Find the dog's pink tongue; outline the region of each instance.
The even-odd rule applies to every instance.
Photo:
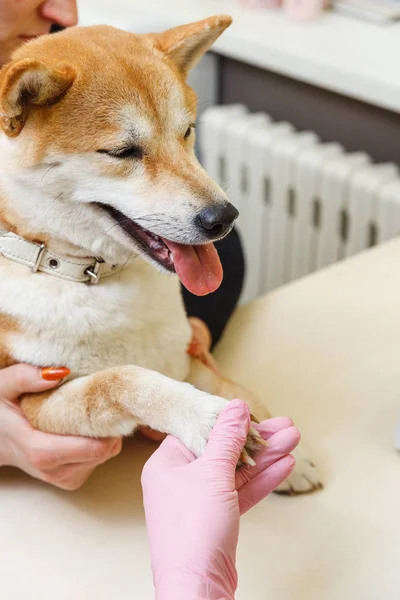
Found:
[[[172,255],[176,272],[181,282],[189,291],[198,296],[206,295],[213,292],[220,286],[223,276],[222,266],[217,251],[212,243],[204,245],[191,246],[175,243],[168,240],[164,240]]]

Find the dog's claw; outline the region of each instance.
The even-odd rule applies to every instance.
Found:
[[[246,449],[242,449],[244,450],[241,452],[238,464],[238,467],[244,466],[244,465],[253,467],[257,464],[247,451]]]
[[[250,414],[251,421],[257,424],[261,423],[260,422],[257,417],[252,414]]]
[[[263,448],[267,446],[267,442],[263,439],[257,430],[251,427],[248,434],[246,444],[243,450],[242,450],[238,464],[238,468],[245,465],[253,467],[257,464],[256,463],[253,457]]]

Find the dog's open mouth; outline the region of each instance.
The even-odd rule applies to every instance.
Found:
[[[141,226],[113,207],[98,203],[99,207],[107,212],[119,225],[138,245],[142,251],[169,272],[176,272],[183,285],[192,293],[199,296],[208,294],[216,290],[222,282],[223,272],[219,257],[214,245],[210,243],[203,245],[189,245],[173,242],[151,232]]]

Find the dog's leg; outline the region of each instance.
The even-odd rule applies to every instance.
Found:
[[[229,400],[238,399],[242,399],[249,405],[251,413],[256,421],[268,419],[271,415],[265,405],[248,389],[232,381],[217,374],[197,359],[193,358],[191,361],[191,368],[187,381],[197,388],[211,394],[219,396]]]
[[[23,412],[33,426],[45,432],[100,437],[130,435],[140,424],[176,436],[197,456],[201,455],[218,416],[227,403],[223,398],[200,391],[188,383],[178,382],[153,371],[133,366],[125,366],[110,369],[67,382],[60,387],[45,393],[24,395],[21,405]],[[247,448],[249,452],[259,445],[261,439],[254,430],[249,435]]]
[[[188,381],[198,388],[211,394],[214,394],[230,400],[239,398],[245,401],[249,404],[250,410],[255,419],[261,421],[272,417],[264,404],[250,391],[244,387],[216,374],[197,359],[192,359],[191,364],[191,369]],[[296,459],[296,467],[288,478],[277,488],[276,492],[283,494],[293,495],[312,492],[323,487],[320,476],[315,466],[314,461],[310,458],[311,453],[302,440],[292,454]]]

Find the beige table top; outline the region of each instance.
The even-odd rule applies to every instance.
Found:
[[[271,497],[243,518],[238,556],[240,584],[237,600],[399,600],[400,591],[400,455],[392,448],[395,422],[400,413],[400,241],[396,241],[277,291],[240,310],[233,320],[217,354],[226,371],[265,397],[274,414],[291,414],[315,452],[327,483],[324,492],[300,498]],[[0,471],[0,530],[1,534],[0,597],[4,600],[106,600],[153,599],[139,480],[142,464],[153,448],[144,440],[128,441],[122,455],[100,468],[82,490],[72,493],[59,492],[8,469]]]

